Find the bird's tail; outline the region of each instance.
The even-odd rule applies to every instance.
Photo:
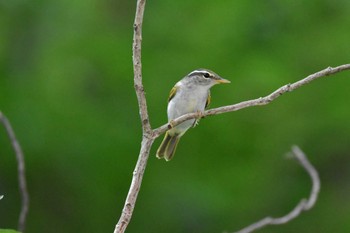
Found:
[[[158,149],[156,154],[157,158],[162,159],[160,158],[165,158],[166,161],[168,161],[172,159],[176,150],[177,145],[180,139],[180,135],[178,134],[176,134],[172,136],[167,132],[166,132],[165,136],[159,148]]]

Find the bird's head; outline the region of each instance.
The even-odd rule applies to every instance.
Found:
[[[208,86],[210,87],[217,84],[226,83],[230,83],[230,81],[221,77],[217,74],[214,72],[210,70],[201,68],[202,69],[197,69],[188,74],[187,77],[189,82],[193,82],[195,85]]]

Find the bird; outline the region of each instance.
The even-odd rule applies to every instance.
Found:
[[[210,103],[211,101],[210,88],[217,84],[230,83],[230,81],[221,77],[214,72],[208,69],[201,68],[193,71],[188,74],[178,82],[175,85],[171,90],[168,100],[167,112],[168,120],[171,126],[171,121],[185,114],[198,112],[203,113]],[[173,157],[180,139],[188,129],[197,125],[199,120],[200,119],[190,119],[166,131],[164,138],[156,153],[156,157],[160,159],[164,158],[166,161],[170,161]]]

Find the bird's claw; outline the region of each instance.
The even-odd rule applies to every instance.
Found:
[[[204,115],[202,111],[198,110],[196,112],[197,115],[193,124],[192,127],[194,127],[198,125],[201,118],[204,118]]]
[[[202,118],[204,118],[204,113],[202,111],[198,110],[196,112],[197,116],[196,119],[199,120]]]

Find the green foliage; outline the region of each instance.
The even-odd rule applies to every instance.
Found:
[[[18,231],[9,229],[0,229],[0,233],[20,233]]]
[[[122,209],[138,154],[141,134],[136,97],[133,88],[131,50],[135,2],[126,0],[44,1],[11,0],[0,2],[0,108],[10,120],[25,153],[27,178],[31,201],[26,232],[112,232]],[[308,195],[310,184],[307,174],[294,162],[282,159],[292,144],[297,144],[303,149],[320,173],[322,185],[320,198],[314,209],[287,225],[270,227],[258,232],[350,232],[348,217],[350,206],[350,155],[349,71],[320,80],[284,96],[269,105],[203,119],[198,127],[190,130],[181,140],[174,159],[168,163],[155,159],[155,152],[162,139],[155,141],[132,220],[127,232],[217,232],[237,230],[267,215],[278,216],[285,214],[303,197]],[[165,0],[147,2],[143,28],[143,76],[152,127],[157,127],[166,122],[166,100],[171,87],[187,73],[199,67],[211,69],[231,81],[230,85],[215,86],[212,90],[212,108],[262,96],[287,83],[293,82],[326,67],[349,63],[350,39],[350,1],[341,0],[279,1],[226,1]],[[0,202],[0,228],[12,228],[16,227],[20,206],[20,198],[17,187],[16,162],[4,130],[0,129],[0,194],[5,196]]]

